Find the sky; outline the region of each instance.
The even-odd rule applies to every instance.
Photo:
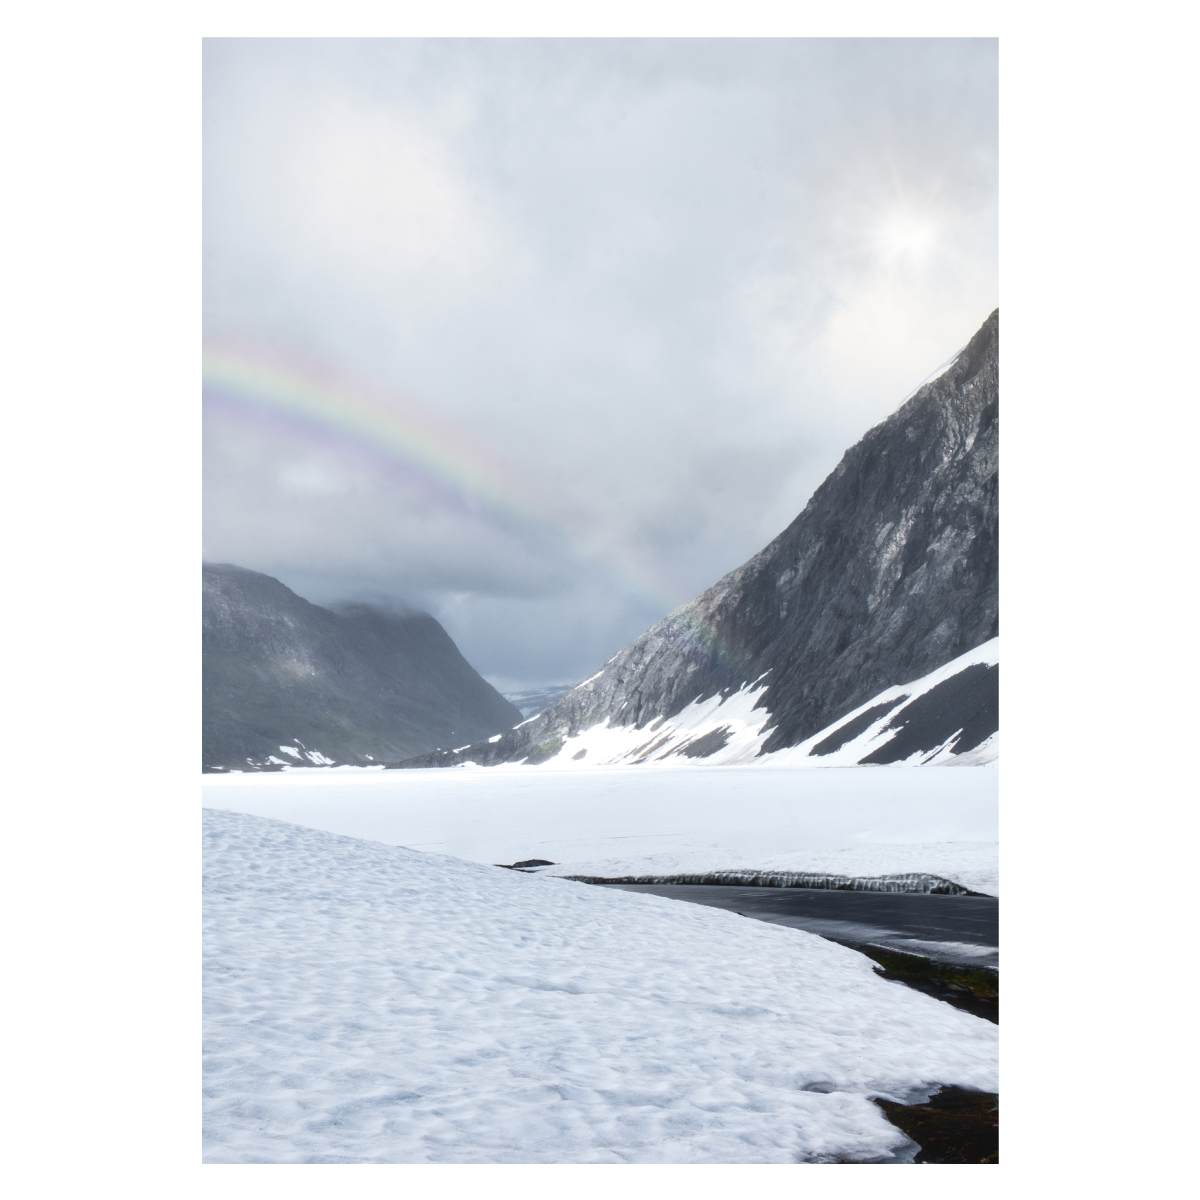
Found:
[[[964,344],[998,303],[997,42],[993,39],[206,39],[204,67],[205,558],[267,572],[316,604],[356,598],[431,611],[483,676],[504,690],[580,681],[646,628],[750,557],[788,525],[846,450]]]

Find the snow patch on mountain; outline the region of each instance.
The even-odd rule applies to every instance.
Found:
[[[999,637],[993,638],[916,681],[887,689],[798,745],[768,756],[775,764],[793,766],[844,766],[860,764],[894,741],[904,727],[903,718],[917,700],[972,667],[996,667],[999,662]],[[897,761],[895,765],[938,765],[955,761],[954,748],[963,732],[960,728],[932,747],[917,750]],[[972,762],[978,765],[995,761],[998,756],[998,734],[991,734],[987,740],[972,749]],[[826,753],[821,753],[821,748],[874,712],[879,712],[864,728]]]
[[[612,724],[613,718],[547,744],[550,753],[543,765],[572,770],[619,764],[728,765],[807,767],[835,767],[861,764],[874,757],[878,765],[941,765],[964,761],[980,766],[997,760],[999,735],[994,733],[968,750],[969,761],[956,752],[964,731],[961,725],[936,736],[928,731],[938,728],[930,713],[923,716],[921,732],[915,734],[908,718],[916,715],[916,701],[952,683],[971,668],[995,668],[999,661],[999,640],[997,636],[916,681],[888,688],[796,746],[764,755],[759,752],[774,728],[771,712],[757,706],[768,690],[770,672],[728,695],[719,694],[693,701],[670,719],[659,717],[639,727]],[[915,747],[906,753],[898,740],[907,730]],[[901,746],[901,755],[894,758],[888,750],[895,742]]]

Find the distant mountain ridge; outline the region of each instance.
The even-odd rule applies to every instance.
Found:
[[[870,717],[873,761],[890,761],[883,746],[907,728],[905,761],[944,760],[970,751],[977,760],[998,730],[998,665],[970,655],[998,637],[998,310],[994,311],[955,359],[849,450],[791,525],[758,554],[624,648],[596,674],[499,739],[406,760],[405,767],[514,762],[630,762],[676,757],[742,761],[795,749],[885,692],[894,698],[888,708]],[[962,658],[960,681],[940,680],[936,696],[903,717],[891,690],[916,683]],[[731,757],[727,749],[737,732],[746,733],[744,757]],[[604,749],[599,731],[615,734]]]
[[[417,612],[390,612],[363,604],[343,604],[331,609],[311,604],[272,577],[229,564],[203,564],[203,766],[205,770],[260,769],[286,765],[381,764],[444,746],[459,746],[512,727],[522,715],[468,664],[443,628],[431,615]]]
[[[504,697],[517,707],[522,717],[527,718],[537,715],[573,686],[569,684],[560,684],[522,691],[503,693]]]

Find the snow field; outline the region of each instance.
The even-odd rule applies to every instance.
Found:
[[[940,1083],[996,1090],[996,1027],[874,974],[867,958],[818,937],[698,906],[521,873],[231,812],[206,811],[206,1161],[228,1163],[775,1163],[902,1158],[910,1144],[867,1099],[872,1093],[907,1099]]]
[[[555,873],[611,876],[745,869],[813,871],[852,875],[923,873],[939,875],[976,891],[998,894],[998,773],[995,767],[913,768],[774,769],[660,765],[559,771],[547,766],[388,771],[350,768],[204,776],[205,801],[208,807],[253,813],[346,835],[444,853],[488,864],[540,858],[556,863]]]

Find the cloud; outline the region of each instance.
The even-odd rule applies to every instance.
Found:
[[[363,467],[343,446],[213,410],[206,459],[206,553],[297,581],[326,599],[374,590],[429,605],[481,670],[532,683],[581,677],[651,621],[736,566],[788,523],[844,450],[974,331],[996,302],[996,42],[988,40],[245,40],[206,43],[206,335],[272,346],[351,372],[442,422],[448,444],[485,446],[499,474],[519,482],[543,520],[503,518],[478,496]]]

